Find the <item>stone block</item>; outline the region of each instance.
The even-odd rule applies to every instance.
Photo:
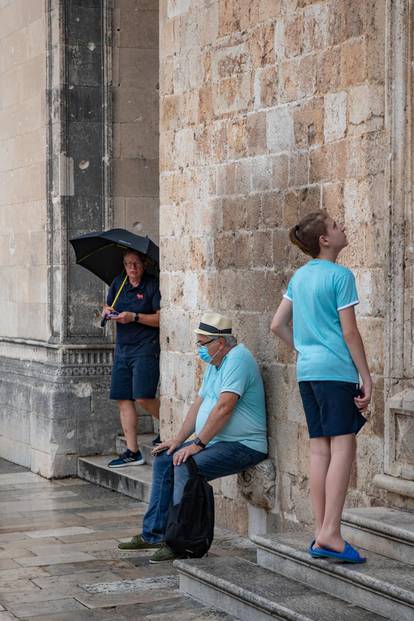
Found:
[[[121,9],[120,13],[119,26],[120,30],[117,37],[117,46],[127,48],[152,49],[158,49],[159,19],[156,2],[151,9],[149,6],[147,9],[139,5],[132,6],[128,9]]]
[[[261,214],[263,226],[270,229],[280,226],[282,219],[283,204],[284,198],[282,192],[277,192],[273,191],[271,192],[261,193],[260,199],[261,201]]]
[[[289,159],[288,182],[288,186],[298,187],[307,185],[309,182],[309,153],[308,149],[303,151],[291,151]]]
[[[344,90],[339,92],[326,95],[324,99],[324,132],[325,144],[343,138],[346,132],[347,124],[347,94]]]
[[[304,98],[311,97],[316,93],[316,54],[310,54],[305,56],[292,58],[281,63],[279,77],[279,99],[281,103],[287,103],[299,100]]]
[[[273,43],[274,35],[274,23],[266,23],[264,24],[259,24],[250,34],[248,43],[250,56],[254,67],[262,67],[273,64],[275,61],[274,47]]]
[[[275,66],[269,66],[263,68],[257,69],[255,74],[254,89],[254,109],[273,107],[277,104],[278,86],[278,73]]]
[[[343,43],[341,47],[340,69],[341,79],[341,86],[346,87],[361,83],[367,78],[367,62],[366,41],[364,37],[361,37],[357,39],[352,39]]]
[[[266,156],[260,156],[253,159],[252,164],[252,185],[253,191],[263,191],[273,189],[274,186],[273,181],[273,172],[272,159]]]
[[[142,114],[137,117],[134,123],[121,123],[119,127],[120,141],[120,151],[119,156],[123,158],[140,158],[150,160],[158,159],[159,150],[158,143],[158,118],[152,118],[153,114]]]
[[[263,111],[258,113],[248,114],[247,117],[248,150],[248,154],[251,156],[257,155],[261,155],[267,152],[266,127],[266,115]]]
[[[259,140],[255,126],[250,131],[249,126],[249,117],[243,116],[232,119],[228,122],[226,124],[227,151],[229,159],[239,159],[245,157],[248,153],[248,143],[252,140]]]
[[[311,152],[310,161],[310,182],[315,183],[321,181],[335,181],[344,178],[347,173],[347,147],[348,145],[346,140],[341,140],[334,143],[330,143],[322,147],[316,149]]]
[[[377,85],[364,84],[351,88],[349,92],[349,122],[356,125],[369,121],[373,117],[384,116],[384,106],[385,102],[384,95],[384,90],[382,85]]]
[[[119,84],[129,89],[142,89],[142,84],[146,85],[146,90],[152,93],[157,90],[158,80],[158,61],[157,54],[152,50],[141,50],[134,48],[119,48]]]
[[[344,221],[344,195],[343,197],[344,185],[341,183],[334,183],[327,183],[322,185],[322,208],[328,211],[332,218],[340,222]]]
[[[114,186],[118,192],[127,197],[140,196],[158,196],[158,160],[147,160],[135,158],[134,159],[114,160],[114,167],[113,177]]]
[[[284,25],[284,52],[287,57],[293,57],[302,55],[304,40],[303,42],[304,28],[304,19],[303,14],[299,13],[288,16]]]
[[[317,59],[316,85],[317,93],[322,95],[331,92],[336,92],[339,88],[341,76],[338,68],[340,65],[340,47],[333,47],[322,51],[319,55]]]
[[[236,112],[242,112],[248,109],[253,95],[250,73],[243,73],[239,75],[221,80],[213,86],[213,102],[215,115],[219,116],[227,113]]]
[[[293,113],[294,134],[296,146],[300,149],[322,144],[324,135],[324,110],[322,98],[314,98],[294,108]]]
[[[329,46],[330,42],[330,25],[329,21],[331,12],[331,7],[326,3],[321,3],[317,2],[305,7],[303,15],[303,52],[308,53],[316,50],[320,50]]]
[[[284,106],[268,111],[266,115],[266,121],[267,127],[266,131],[267,139],[267,146],[270,151],[277,152],[287,151],[291,147],[293,136],[293,123],[291,113],[288,107]]]

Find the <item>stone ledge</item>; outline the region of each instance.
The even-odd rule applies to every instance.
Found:
[[[366,565],[352,566],[320,559],[312,559],[306,551],[311,539],[297,534],[289,535],[254,536],[252,540],[258,547],[258,565],[308,585],[395,621],[412,621],[414,613],[414,573],[411,566],[370,552]]]
[[[214,606],[244,621],[269,621],[275,619],[290,621],[331,621],[333,609],[337,619],[351,618],[352,613],[361,621],[379,621],[379,616],[373,614],[293,580],[283,577],[244,559],[234,558],[213,558],[175,561],[174,566],[178,569],[180,576],[180,590],[199,600],[204,604]]]
[[[402,496],[406,496],[410,498],[414,498],[414,481],[407,480],[383,474],[377,474],[373,480],[374,485],[377,487]]]
[[[399,561],[414,564],[414,514],[409,512],[385,507],[370,507],[344,510],[342,521],[343,536],[352,541],[354,545],[363,547],[369,550]]]

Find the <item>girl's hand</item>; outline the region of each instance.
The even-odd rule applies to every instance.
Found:
[[[196,454],[203,450],[200,446],[193,444],[184,447],[175,453],[173,457],[173,465],[177,466],[183,463],[185,463],[188,457]]]
[[[134,322],[135,318],[135,313],[126,311],[122,312],[115,317],[111,318],[109,318],[113,321],[123,324]]]
[[[372,385],[371,381],[366,383],[362,384],[360,388],[360,392],[359,396],[355,397],[354,401],[356,405],[360,411],[366,411],[368,407],[371,400],[372,392]]]

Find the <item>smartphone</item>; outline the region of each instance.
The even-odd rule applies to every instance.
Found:
[[[106,315],[107,318],[116,318],[119,314],[119,312],[115,311],[113,311]]]

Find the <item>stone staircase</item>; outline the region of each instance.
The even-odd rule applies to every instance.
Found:
[[[386,618],[395,621],[414,621],[414,514],[393,509],[376,508],[347,510],[344,516],[344,535],[366,552],[368,562],[363,565],[340,564],[330,560],[313,559],[305,552],[311,538],[300,534],[280,534],[251,536],[257,547],[257,564],[235,557],[231,559],[211,558],[196,560],[182,560],[174,562],[180,573],[180,590],[207,604],[213,605],[245,621],[263,621],[273,619],[282,619],[298,621],[372,621]]]
[[[143,466],[129,466],[117,469],[108,468],[107,464],[116,455],[94,456],[83,457],[78,459],[78,476],[88,481],[126,495],[140,501],[148,502],[151,487],[152,469],[151,465],[153,460],[151,453],[152,447],[152,441],[156,435],[152,433],[147,433],[138,436],[138,444],[146,462]],[[123,436],[118,436],[116,440],[116,448],[117,454],[122,453],[126,447]]]

